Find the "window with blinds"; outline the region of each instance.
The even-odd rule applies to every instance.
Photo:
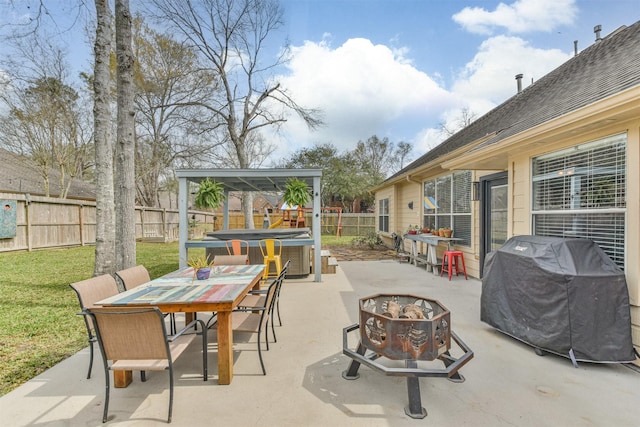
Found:
[[[626,134],[619,134],[534,158],[532,164],[532,210],[534,234],[543,236],[576,237],[593,239],[620,267],[624,269],[624,246],[626,199]]]
[[[379,200],[379,207],[378,214],[379,224],[378,228],[380,232],[389,232],[389,198]]]
[[[424,207],[423,226],[435,229],[446,227],[453,229],[454,237],[464,239],[455,243],[462,246],[471,246],[472,231],[471,226],[471,171],[463,171],[424,182]]]

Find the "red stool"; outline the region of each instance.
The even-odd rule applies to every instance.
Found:
[[[446,271],[448,275],[449,280],[451,280],[453,267],[455,269],[456,277],[459,273],[459,268],[458,259],[460,259],[462,266],[463,272],[466,280],[468,280],[464,259],[462,251],[444,251],[443,255],[441,275]]]

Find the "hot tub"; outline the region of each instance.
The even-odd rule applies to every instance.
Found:
[[[283,244],[282,253],[283,264],[289,259],[291,263],[288,270],[287,277],[307,277],[310,273],[310,253],[311,243],[308,242],[311,238],[310,228],[300,228],[296,229],[244,229],[222,230],[207,233],[204,240],[210,241],[213,240],[224,241],[236,239],[248,241],[250,246],[249,251],[250,264],[259,264],[263,262],[263,258],[257,242],[262,239],[277,239],[281,240]],[[209,247],[205,250],[207,255],[211,260],[216,255],[227,255],[226,247],[220,247]],[[307,242],[301,242],[303,239]]]

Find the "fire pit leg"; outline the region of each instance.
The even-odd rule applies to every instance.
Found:
[[[405,409],[405,413],[410,417],[416,419],[421,419],[427,417],[427,412],[421,405],[421,397],[419,379],[417,376],[407,376],[407,385],[409,405]],[[405,365],[407,369],[417,369],[417,362],[413,360],[406,360]]]
[[[353,359],[352,359],[347,370],[342,373],[342,378],[349,380],[354,380],[359,378],[359,374],[358,371],[361,363]],[[357,353],[362,356],[366,353],[366,349],[360,341],[357,349]]]
[[[446,369],[447,368],[457,360],[453,359],[449,352],[450,351],[445,351],[439,358],[444,364]],[[447,379],[449,380],[456,383],[461,383],[465,381],[465,378],[460,373],[456,371]]]

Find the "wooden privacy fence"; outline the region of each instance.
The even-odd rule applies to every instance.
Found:
[[[0,201],[16,201],[15,224],[15,236],[0,239],[0,252],[88,245],[95,244],[96,222],[96,205],[94,201],[51,198],[20,194],[0,193]],[[178,240],[179,218],[178,209],[169,209],[142,207],[137,206],[135,210],[136,218],[136,239],[143,241],[169,242]],[[223,225],[222,217],[210,212],[196,211],[189,211],[189,239],[201,239],[207,232],[221,229]],[[375,214],[343,214],[341,223],[343,236],[359,236],[375,231]],[[321,234],[335,235],[337,230],[337,214],[322,214]],[[229,229],[244,228],[244,216],[240,213],[229,213]],[[263,226],[263,214],[255,213],[253,221],[257,229]],[[275,222],[280,216],[279,212],[270,214],[271,221]],[[311,225],[311,214],[306,219],[307,225]]]

